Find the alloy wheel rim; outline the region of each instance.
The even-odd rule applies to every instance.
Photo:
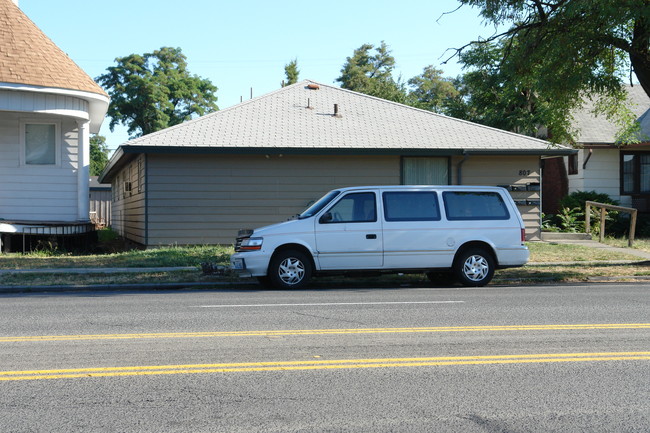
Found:
[[[287,284],[292,285],[298,284],[304,278],[305,272],[305,268],[303,263],[299,259],[293,258],[288,258],[283,260],[279,266],[278,273],[279,276],[282,281]]]
[[[489,265],[486,258],[480,255],[473,255],[468,257],[464,263],[463,270],[464,275],[470,280],[475,282],[483,280],[487,275],[489,271]]]

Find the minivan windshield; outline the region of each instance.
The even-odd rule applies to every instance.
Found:
[[[331,191],[317,201],[308,208],[298,216],[298,219],[303,219],[311,217],[315,215],[333,200],[337,196],[340,194],[340,191]]]

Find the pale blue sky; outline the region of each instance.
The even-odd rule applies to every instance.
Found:
[[[445,76],[457,76],[461,71],[455,61],[441,66],[447,48],[458,47],[480,36],[489,36],[494,30],[483,25],[477,10],[465,6],[450,15],[460,4],[455,0],[347,0],[333,0],[318,2],[286,0],[282,1],[160,0],[19,0],[19,6],[47,35],[93,78],[105,72],[106,68],[114,64],[114,58],[130,54],[150,52],[163,46],[180,47],[187,57],[189,72],[211,80],[218,88],[218,106],[223,109],[250,98],[251,86],[255,97],[277,89],[284,78],[284,65],[297,57],[301,79],[310,79],[326,84],[334,84],[346,59],[355,49],[365,43],[377,45],[383,40],[389,45],[397,63],[397,71],[405,80],[419,74],[425,66],[432,64],[443,70]],[[114,149],[128,139],[125,128],[118,128],[111,134],[106,120],[100,133],[106,136],[110,148]]]

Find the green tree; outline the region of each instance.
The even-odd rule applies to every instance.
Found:
[[[218,89],[210,81],[189,73],[185,56],[179,48],[164,47],[159,50],[142,55],[134,54],[116,59],[117,65],[107,68],[108,72],[96,78],[112,98],[107,115],[112,119],[109,125],[111,132],[117,124],[127,125],[129,136],[134,137],[143,135],[178,124],[190,119],[194,115],[201,115],[218,110],[215,93]]]
[[[108,156],[109,152],[105,137],[100,135],[93,135],[90,139],[90,176],[99,176],[107,164],[109,160]]]
[[[455,86],[459,93],[455,96],[444,100],[444,112],[450,116],[464,119],[505,130],[531,136],[540,136],[556,142],[569,142],[573,133],[570,122],[572,105],[564,105],[548,97],[539,91],[540,84],[529,77],[517,75],[508,61],[503,61],[504,47],[497,43],[476,45],[461,53],[460,60],[467,72],[455,80]],[[546,134],[547,129],[551,134]]]
[[[346,62],[341,70],[341,76],[334,80],[340,83],[342,88],[401,103],[413,103],[405,85],[399,78],[395,80],[393,76],[393,71],[395,67],[395,60],[386,44],[383,40],[379,47],[375,48],[372,44],[364,44],[354,51],[353,57],[347,57]],[[376,53],[371,53],[374,48]]]
[[[646,93],[650,95],[650,2],[646,0],[512,0],[505,1],[491,0],[458,0],[463,4],[479,8],[486,21],[497,26],[506,26],[507,30],[498,33],[482,41],[474,41],[456,50],[457,55],[470,46],[498,41],[504,47],[502,61],[509,63],[513,73],[523,81],[534,82],[537,86],[535,90],[563,107],[578,107],[586,97],[598,100],[598,110],[612,119],[617,119],[632,129],[626,132],[624,127],[620,137],[622,141],[631,140],[634,127],[630,124],[631,118],[623,103],[626,97],[623,85],[632,68]]]
[[[292,61],[285,65],[284,70],[285,70],[286,82],[284,82],[284,85],[291,85],[297,83],[299,78],[299,70],[297,66],[297,59],[292,60]]]
[[[414,100],[414,105],[420,108],[439,113],[444,113],[446,104],[448,100],[459,97],[459,92],[454,85],[454,80],[442,76],[442,70],[437,69],[431,65],[425,67],[422,74],[408,80],[408,83],[411,88],[410,95]]]

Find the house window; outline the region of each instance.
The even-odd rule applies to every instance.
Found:
[[[650,194],[650,153],[646,152],[621,152],[621,194],[625,195]]]
[[[575,175],[579,173],[578,159],[578,155],[577,154],[573,154],[568,156],[568,174],[571,175]]]
[[[57,164],[57,150],[58,146],[57,133],[57,125],[49,123],[23,123],[21,129],[23,153],[22,154],[24,165],[53,165]]]
[[[402,184],[407,185],[446,185],[450,184],[449,173],[449,159],[446,157],[402,157]]]

